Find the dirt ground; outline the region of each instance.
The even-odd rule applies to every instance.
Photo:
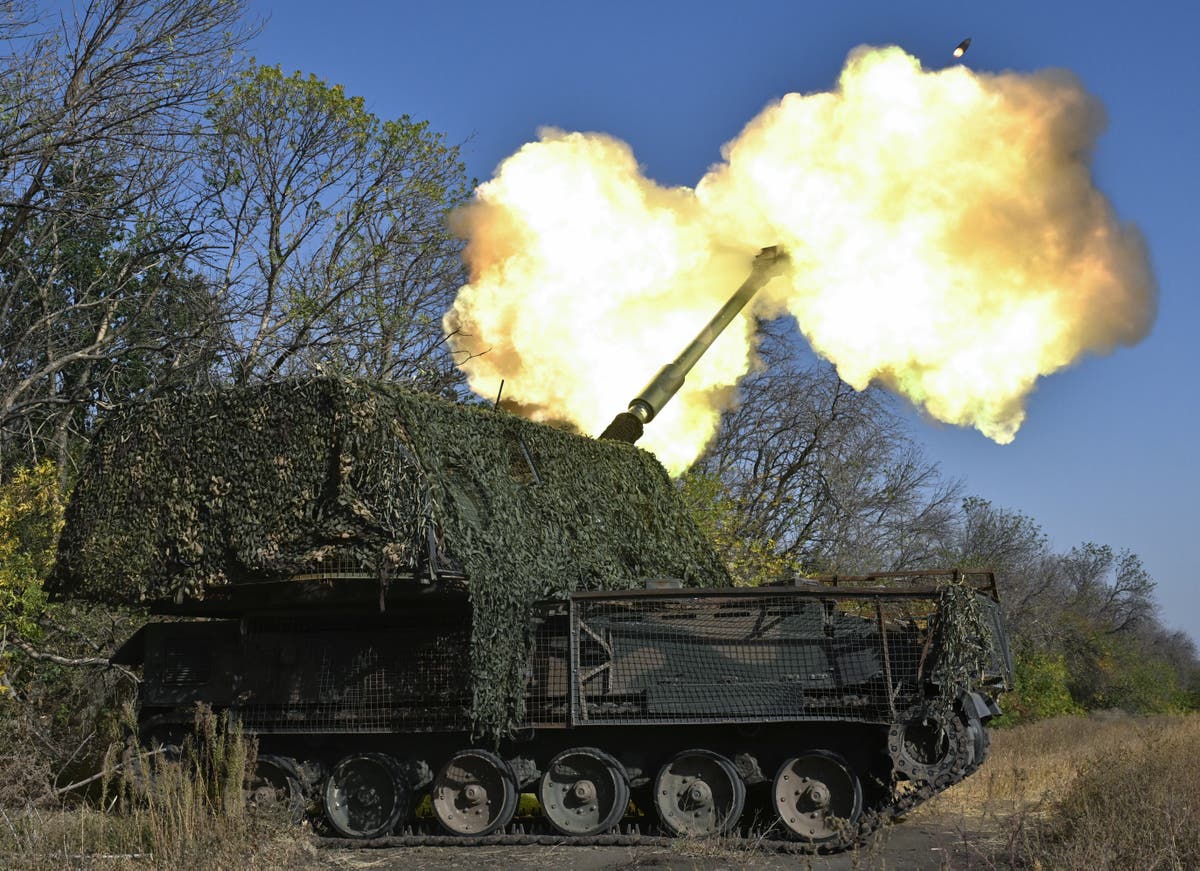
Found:
[[[915,869],[972,868],[992,866],[997,845],[983,833],[965,831],[948,818],[934,817],[908,820],[878,832],[870,843],[856,850],[831,856],[809,856],[756,851],[743,846],[687,840],[667,847],[586,847],[556,846],[379,848],[375,849],[332,849],[321,851],[321,867],[343,871],[396,871],[412,869],[461,869],[469,871],[498,868],[504,871],[613,871],[645,868],[666,871],[684,871],[688,869],[812,869],[818,871],[849,869],[887,869],[891,871],[911,871]]]

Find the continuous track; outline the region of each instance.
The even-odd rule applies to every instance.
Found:
[[[667,846],[680,839],[659,834],[657,825],[643,834],[637,824],[619,827],[605,834],[590,836],[568,836],[555,833],[527,830],[524,823],[513,823],[505,832],[479,837],[424,833],[407,828],[403,834],[367,839],[325,837],[318,839],[317,846],[328,849],[371,849],[429,847],[558,846],[660,847]],[[983,763],[981,758],[978,762],[957,764],[935,784],[921,784],[897,793],[895,800],[885,807],[864,811],[857,823],[848,829],[844,836],[833,841],[814,843],[776,838],[771,830],[759,836],[722,836],[722,843],[766,852],[810,855],[838,852],[862,843],[875,831],[964,779]],[[541,829],[544,824],[534,821],[530,829]]]

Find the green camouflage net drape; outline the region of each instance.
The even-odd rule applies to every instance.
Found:
[[[68,509],[53,586],[60,594],[120,602],[202,597],[213,586],[288,578],[315,565],[352,562],[374,575],[392,577],[419,570],[428,557],[429,531],[433,532],[446,560],[468,575],[474,616],[472,646],[476,730],[498,736],[521,719],[525,629],[531,603],[576,589],[632,588],[648,577],[667,576],[705,587],[730,583],[724,568],[677,498],[666,473],[652,456],[629,445],[592,440],[484,408],[459,405],[382,383],[312,378],[160,399],[117,411],[98,432]]]
[[[956,573],[955,578],[940,587],[937,617],[940,648],[936,677],[940,686],[940,704],[949,712],[962,693],[974,690],[991,665],[992,629],[985,616],[979,594],[966,578]]]

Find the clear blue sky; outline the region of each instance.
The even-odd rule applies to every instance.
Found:
[[[1200,640],[1200,459],[1200,388],[1195,333],[1200,330],[1200,167],[1200,4],[1181,2],[1004,3],[790,2],[461,2],[444,4],[253,0],[252,10],[268,20],[251,49],[259,61],[312,73],[365,98],[371,111],[387,119],[407,112],[462,142],[469,172],[482,180],[544,125],[608,132],[630,143],[648,175],[663,184],[693,184],[720,155],[719,151],[766,102],[792,91],[826,90],[833,85],[847,52],[857,44],[898,44],[930,66],[943,65],[961,38],[974,38],[965,62],[979,70],[1070,68],[1106,106],[1110,120],[1093,162],[1096,180],[1124,220],[1139,224],[1148,241],[1160,288],[1159,318],[1150,337],[1137,347],[1083,362],[1042,382],[1014,444],[999,447],[977,433],[912,418],[914,433],[948,476],[965,478],[969,492],[1034,516],[1060,549],[1089,539],[1138,552],[1158,582],[1164,622]]]

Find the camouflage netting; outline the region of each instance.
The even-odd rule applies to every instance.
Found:
[[[725,569],[684,511],[663,468],[648,454],[629,445],[588,439],[484,408],[462,406],[385,384],[311,378],[165,399],[129,407],[115,414],[98,433],[68,509],[53,586],[59,594],[120,602],[202,597],[210,587],[287,578],[319,566],[352,562],[379,579],[428,569],[430,532],[439,545],[438,562],[460,567],[468,577],[474,616],[472,648],[476,729],[495,736],[520,721],[524,630],[531,603],[575,590],[637,587],[647,577],[667,576],[706,586],[729,584]]]
[[[940,587],[938,611],[940,649],[937,677],[941,690],[939,701],[948,708],[965,692],[975,689],[990,666],[992,629],[985,617],[978,593],[962,575],[956,575],[955,579]]]

